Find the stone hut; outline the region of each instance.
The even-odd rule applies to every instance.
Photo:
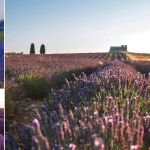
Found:
[[[110,47],[110,51],[108,52],[127,52],[127,45],[122,45],[120,46],[112,46]]]

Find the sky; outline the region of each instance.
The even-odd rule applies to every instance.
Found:
[[[4,17],[4,0],[0,0],[0,19],[1,21]]]
[[[150,0],[6,0],[5,24],[6,52],[20,52],[29,53],[31,43],[33,42],[35,46],[36,53],[39,53],[40,45],[45,44],[46,49],[46,53],[73,53],[100,52],[104,52],[109,51],[110,46],[128,45],[128,50],[132,52],[146,53],[150,53]]]

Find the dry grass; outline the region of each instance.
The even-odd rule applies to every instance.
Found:
[[[134,60],[139,61],[150,61],[150,54],[136,53],[127,53],[127,57],[131,60],[136,61]]]

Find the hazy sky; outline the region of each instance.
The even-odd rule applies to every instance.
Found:
[[[31,42],[35,43],[36,52],[39,52],[40,45],[44,43],[46,47],[48,53],[78,52],[99,52],[108,51],[110,46],[114,46],[118,45],[127,44],[130,51],[137,52],[145,52],[150,53],[150,0],[6,0],[6,52],[11,51],[28,53],[29,51]]]
[[[4,1],[2,0],[0,0],[0,20],[4,18]]]

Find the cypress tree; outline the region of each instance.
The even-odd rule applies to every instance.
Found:
[[[45,54],[45,45],[43,43],[40,48],[40,54]]]
[[[35,48],[34,43],[31,43],[30,50],[30,54],[35,54]]]

